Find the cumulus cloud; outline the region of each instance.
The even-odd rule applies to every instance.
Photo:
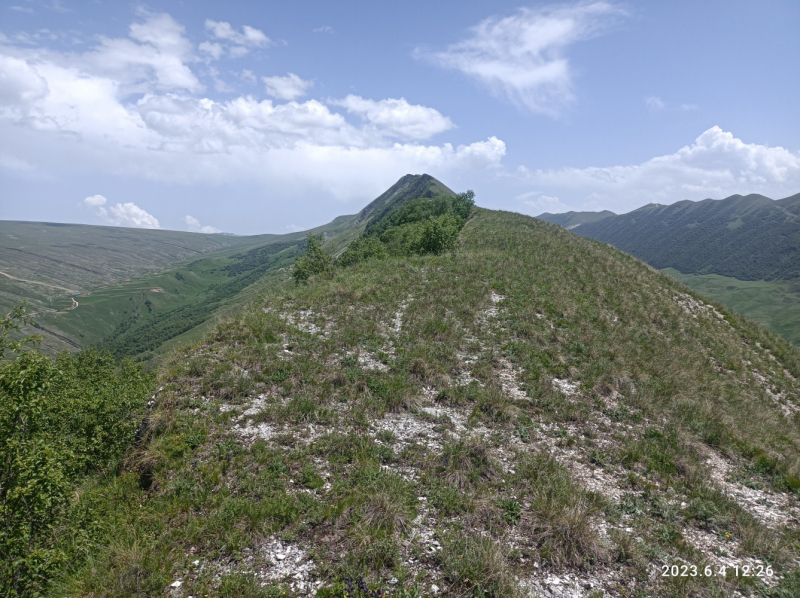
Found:
[[[545,189],[548,194],[556,194],[573,209],[591,209],[606,208],[621,213],[648,203],[668,204],[685,199],[723,198],[735,194],[759,193],[777,199],[797,193],[800,188],[800,152],[791,152],[786,148],[747,143],[716,126],[702,133],[694,142],[673,153],[657,157],[637,165],[529,171],[519,175],[539,189]]]
[[[309,89],[313,86],[313,81],[304,80],[294,73],[288,73],[287,76],[262,77],[268,95],[284,100],[294,100],[305,95]]]
[[[186,215],[184,218],[188,231],[192,232],[210,234],[220,233],[222,231],[212,226],[202,226],[198,220],[190,215]]]
[[[661,98],[655,96],[651,96],[646,98],[645,102],[648,107],[652,110],[661,110],[665,108],[665,104]]]
[[[234,44],[229,50],[231,57],[240,57],[248,53],[251,48],[266,48],[273,44],[272,40],[260,30],[247,25],[243,26],[241,32],[237,31],[227,22],[219,22],[207,19],[205,23],[206,29],[216,38]]]
[[[108,199],[101,195],[97,194],[92,196],[87,197],[83,200],[83,204],[90,207],[97,207],[105,205]]]
[[[48,91],[46,80],[37,73],[36,69],[23,60],[9,56],[0,56],[0,106],[14,107],[27,104],[46,95]]]
[[[155,217],[133,203],[129,202],[127,203],[119,203],[109,208],[107,218],[109,222],[117,226],[152,229],[161,229],[158,221]]]
[[[621,9],[608,1],[578,3],[570,6],[556,5],[539,9],[522,8],[512,15],[505,17],[492,16],[472,28],[467,38],[440,51],[417,49],[415,55],[441,67],[457,70],[485,85],[492,93],[530,111],[554,115],[574,101],[571,67],[564,51],[572,44],[601,34],[626,13]]]
[[[187,184],[254,184],[294,196],[325,193],[343,200],[372,198],[404,173],[427,172],[437,176],[499,167],[505,152],[505,143],[495,137],[461,145],[419,143],[424,139],[454,126],[451,121],[433,108],[412,105],[402,98],[375,101],[353,96],[340,101],[344,114],[315,99],[278,103],[245,95],[218,102],[202,95],[203,88],[189,66],[198,62],[182,26],[167,15],[147,14],[131,27],[128,39],[101,38],[97,45],[82,53],[64,53],[46,48],[22,48],[7,44],[0,46],[0,80],[10,83],[0,86],[0,148],[1,166],[6,169],[35,169],[47,177],[58,173],[119,175]],[[121,218],[106,205],[109,217]]]
[[[107,208],[105,207],[108,201],[103,195],[99,194],[87,197],[80,203],[84,206],[95,210],[95,214],[105,222],[112,225],[117,226],[152,229],[160,229],[160,224],[156,218],[132,202],[124,203],[118,203]]]
[[[450,119],[444,116],[436,110],[425,106],[409,104],[404,98],[396,99],[386,99],[378,101],[367,99],[354,95],[349,95],[341,100],[334,100],[328,103],[346,108],[349,113],[355,114],[372,124],[375,128],[395,137],[418,140],[427,139],[438,133],[451,129],[455,126]]]
[[[100,45],[92,51],[79,55],[48,53],[52,61],[60,66],[107,77],[115,83],[124,92],[135,92],[181,90],[196,92],[202,91],[203,87],[187,64],[193,57],[192,43],[185,37],[185,28],[167,14],[142,13],[145,18],[142,22],[133,23],[129,28],[129,39],[100,37]]]

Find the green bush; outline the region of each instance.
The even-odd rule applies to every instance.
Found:
[[[359,238],[352,242],[349,246],[336,261],[338,266],[346,267],[370,260],[388,258],[389,254],[384,244],[378,238],[371,236]]]
[[[333,269],[333,259],[331,255],[323,246],[324,238],[322,234],[316,235],[309,232],[305,242],[305,251],[303,255],[297,259],[292,275],[297,283],[304,282],[314,275],[325,274],[330,274]]]
[[[417,237],[412,244],[411,248],[414,253],[423,254],[429,253],[438,254],[455,248],[459,233],[464,223],[460,217],[452,213],[446,213],[440,216],[430,218],[421,225]]]
[[[63,566],[73,558],[68,547],[70,530],[63,529],[72,490],[79,481],[92,471],[113,469],[122,453],[133,439],[141,418],[151,386],[151,378],[130,360],[118,365],[109,353],[88,350],[77,354],[62,353],[54,360],[19,342],[12,343],[5,337],[21,321],[25,321],[25,310],[17,308],[0,323],[1,347],[11,349],[12,357],[0,365],[0,595],[37,595]]]

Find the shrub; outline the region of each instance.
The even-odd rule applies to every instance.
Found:
[[[384,244],[378,238],[371,236],[361,237],[352,242],[349,246],[336,261],[338,266],[346,267],[370,260],[376,259],[378,260],[388,258],[389,254]]]
[[[0,328],[3,340],[0,346],[11,349],[14,357],[0,364],[0,595],[33,595],[39,593],[72,556],[65,547],[70,531],[63,528],[71,490],[81,479],[94,470],[114,468],[115,462],[134,437],[150,390],[151,378],[130,360],[118,365],[109,353],[87,350],[75,355],[63,352],[55,360],[27,348],[24,342],[7,342],[4,335],[16,328],[16,321],[24,321],[25,309],[17,309],[1,321]]]
[[[416,238],[411,245],[411,250],[415,253],[422,254],[429,253],[438,254],[455,248],[459,233],[463,225],[463,219],[451,213],[446,213],[440,216],[430,218],[420,225]]]
[[[309,233],[305,242],[305,254],[297,259],[292,275],[297,283],[304,282],[314,275],[325,274],[330,274],[333,269],[333,259],[331,255],[323,246],[323,242],[324,238],[322,234],[316,235]]]

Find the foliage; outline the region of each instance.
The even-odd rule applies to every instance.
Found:
[[[333,269],[333,259],[329,251],[323,247],[324,236],[308,233],[305,243],[304,254],[297,259],[292,275],[296,283],[305,282],[312,276],[330,274]]]
[[[418,236],[410,248],[414,253],[421,254],[431,253],[438,254],[455,248],[460,230],[463,226],[463,220],[457,215],[446,213],[439,216],[429,218],[423,222],[419,229]]]
[[[367,236],[365,237],[360,237],[351,243],[336,261],[337,265],[344,267],[352,266],[352,265],[374,259],[380,260],[390,256],[384,244],[377,238],[373,236]]]
[[[115,462],[132,440],[139,424],[151,382],[141,369],[128,361],[118,366],[109,354],[91,350],[74,355],[65,352],[52,359],[34,350],[25,350],[21,343],[5,343],[7,334],[24,316],[24,310],[18,308],[2,320],[3,343],[12,349],[13,358],[0,364],[0,592],[4,595],[37,595],[72,557],[70,534],[62,528],[70,506],[70,490],[91,471],[114,469]]]
[[[452,211],[464,221],[468,220],[472,213],[475,203],[474,199],[475,194],[471,189],[465,192],[457,194],[452,203]]]

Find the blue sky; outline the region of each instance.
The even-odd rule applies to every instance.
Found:
[[[475,189],[479,205],[528,213],[607,209],[624,212],[646,204],[757,192],[777,199],[800,192],[800,119],[797,112],[800,5],[797,1],[614,2],[532,3],[504,2],[163,2],[137,3],[13,0],[0,7],[0,218],[247,233],[299,231],[356,211],[404,174],[429,172],[455,190]]]

